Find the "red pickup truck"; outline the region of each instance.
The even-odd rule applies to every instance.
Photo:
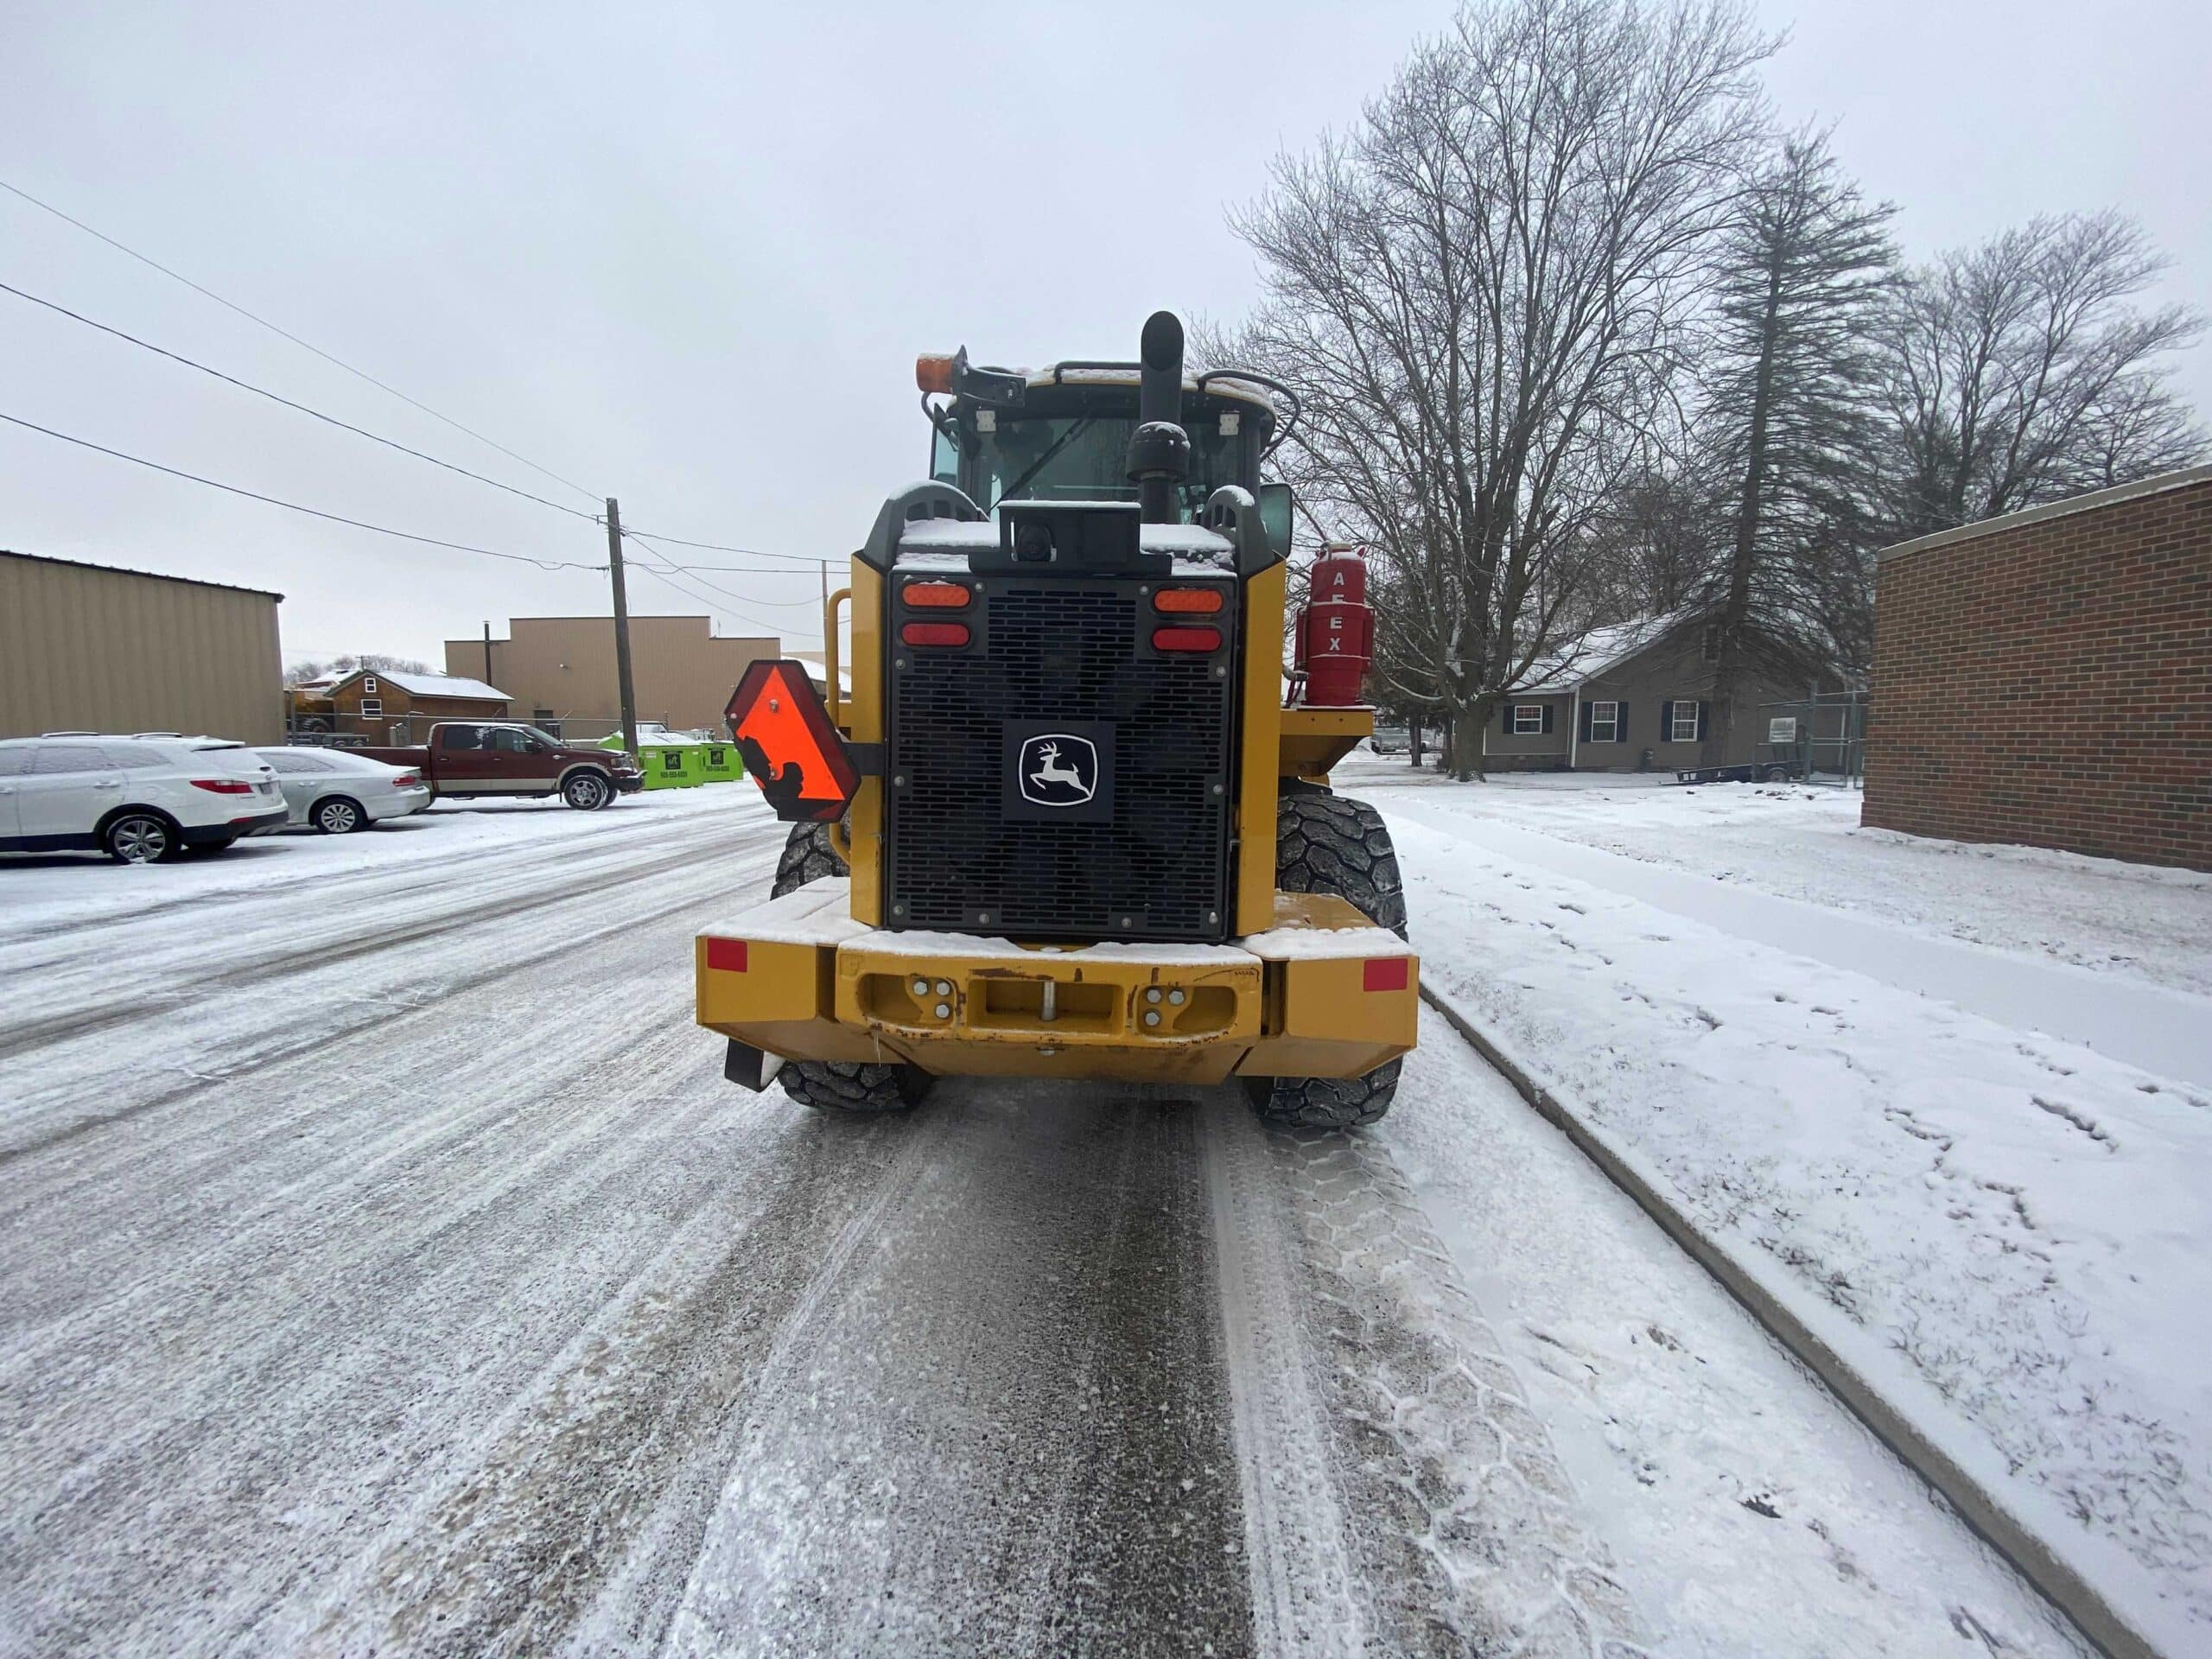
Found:
[[[351,751],[389,764],[418,771],[436,798],[560,796],[569,807],[589,811],[604,806],[618,794],[640,790],[643,779],[632,758],[619,751],[569,746],[536,728],[518,722],[444,721],[432,725],[425,747],[370,747]]]

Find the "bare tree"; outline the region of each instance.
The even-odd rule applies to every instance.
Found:
[[[1856,574],[1853,538],[1875,454],[1876,357],[1867,343],[1891,280],[1896,257],[1885,227],[1894,208],[1865,202],[1817,134],[1783,138],[1751,178],[1719,246],[1714,314],[1700,423],[1728,521],[1727,545],[1703,597],[1714,665],[1706,764],[1717,764],[1729,751],[1737,705],[1753,677],[1807,677],[1830,658],[1821,603],[1833,582],[1827,566],[1840,558]]]
[[[313,658],[296,661],[285,670],[286,683],[297,684],[327,675],[347,676],[357,669],[376,671],[427,674],[431,671],[423,661],[382,653],[371,652],[357,654],[345,652],[326,661]]]
[[[1265,298],[1244,327],[1217,347],[1293,385],[1306,414],[1278,462],[1332,531],[1370,544],[1386,645],[1376,673],[1385,701],[1446,717],[1448,765],[1463,778],[1480,770],[1480,731],[1497,698],[1590,620],[1604,514],[1645,457],[1640,436],[1669,405],[1704,259],[1758,126],[1753,67],[1771,49],[1733,0],[1643,9],[1625,0],[1505,0],[1462,12],[1445,37],[1420,48],[1351,135],[1276,162],[1270,190],[1232,222],[1264,261]]]
[[[2132,303],[2165,266],[2138,226],[2115,212],[2040,218],[1916,273],[1893,308],[1885,333],[1886,391],[1894,451],[1887,506],[1894,536],[1918,535],[2186,465],[2204,453],[2205,435],[2168,383],[2167,355],[2196,339],[2202,320],[2179,305],[2144,310]]]

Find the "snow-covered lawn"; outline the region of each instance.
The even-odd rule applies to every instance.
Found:
[[[2204,1376],[2212,1262],[2212,880],[2046,853],[1931,843],[1857,829],[1855,798],[1796,789],[1656,787],[1642,780],[1516,779],[1455,787],[1371,761],[1345,771],[1394,819],[1426,981],[1672,1189],[1687,1208],[2091,1578],[2177,1654],[2212,1641],[2212,1390]]]

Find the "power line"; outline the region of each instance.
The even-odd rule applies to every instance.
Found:
[[[336,514],[199,475],[50,429],[0,411],[1,421],[177,478],[325,520],[423,544],[535,565],[548,571],[558,569],[605,570],[605,566],[561,561],[547,561],[416,534]]]
[[[433,465],[518,497],[595,524],[599,517],[497,480],[367,430],[82,315],[59,304],[0,281],[0,289],[110,335],[346,431]]]
[[[684,593],[704,604],[734,613],[761,628],[769,628],[780,635],[784,629],[779,625],[746,611],[745,604],[767,604],[789,607],[799,604],[819,604],[816,600],[756,600],[733,593],[697,577],[691,577],[696,586],[680,584],[675,578],[675,573],[684,567],[678,564],[654,564],[649,560],[637,560],[637,569],[677,589],[677,593]],[[649,547],[653,543],[637,535],[637,531],[625,531],[620,536],[627,542],[642,542]],[[731,603],[725,606],[715,606],[715,602],[698,591],[704,588],[708,593],[716,593]],[[668,556],[655,546],[653,550],[665,560]]]
[[[656,540],[683,547],[732,553],[746,556],[816,564],[829,563],[826,559],[815,556],[793,555],[677,537],[657,531],[652,533]],[[687,567],[710,569],[717,567]],[[626,534],[635,535],[639,532],[626,531]]]
[[[728,612],[751,622],[780,638],[785,630],[776,624],[741,611],[733,606],[717,604],[715,600],[681,582],[664,571],[651,564],[639,562],[635,564],[635,569],[696,602],[705,604],[712,610]]]
[[[639,568],[665,575],[681,574],[690,577],[696,584],[740,605],[755,605],[775,608],[819,607],[819,600],[812,597],[793,601],[781,601],[735,593],[694,574],[694,568],[671,562],[664,552],[656,547],[655,552],[660,554],[662,563],[657,565],[638,555],[632,556]],[[766,571],[751,574],[797,575],[800,572]],[[624,533],[626,541],[641,540],[626,530]]]
[[[598,502],[601,494],[583,487],[353,365],[174,270],[124,244],[3,179],[0,188],[66,222],[344,371],[550,479]]]

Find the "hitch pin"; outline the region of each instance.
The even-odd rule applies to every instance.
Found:
[[[1049,977],[1043,982],[1041,1013],[1042,1020],[1046,1022],[1054,1022],[1057,1017],[1056,993],[1057,981]]]

